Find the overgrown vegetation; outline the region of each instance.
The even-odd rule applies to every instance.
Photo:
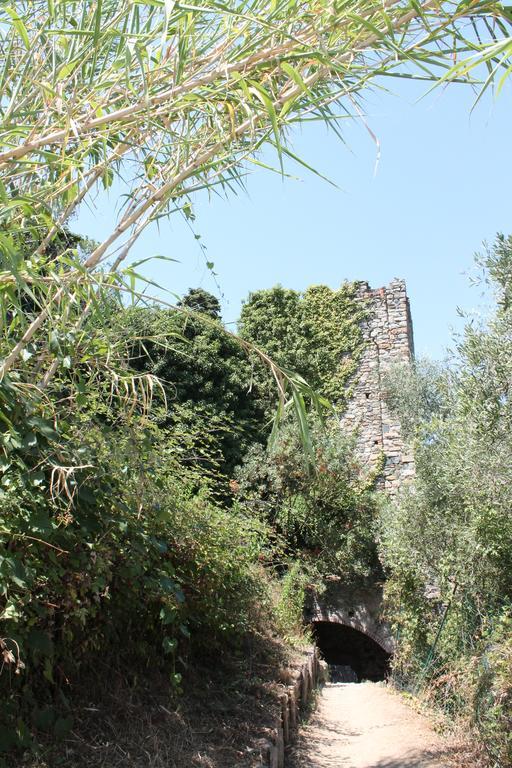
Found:
[[[368,310],[357,294],[357,284],[346,283],[336,290],[316,285],[301,293],[280,287],[252,293],[241,310],[240,334],[270,355],[285,370],[294,370],[310,382],[329,405],[325,420],[310,416],[309,453],[314,463],[305,460],[300,431],[294,421],[285,418],[268,446],[257,443],[251,447],[236,474],[236,496],[239,507],[268,527],[273,539],[268,561],[282,580],[282,594],[277,605],[277,616],[284,634],[299,633],[306,596],[313,588],[321,592],[326,574],[340,575],[347,581],[369,581],[382,576],[375,543],[376,519],[375,482],[381,468],[365,474],[355,456],[354,436],[342,434],[339,420],[345,406],[364,346],[361,324]],[[270,371],[257,361],[253,379],[253,390],[268,418],[278,404]]]
[[[303,376],[311,373],[323,394],[339,396],[358,357],[357,317],[343,316],[350,343],[332,325],[351,296],[316,288],[300,299],[307,336],[296,347],[302,356],[314,337],[324,346],[311,360],[290,359],[298,375],[244,338],[238,343],[271,371],[280,419],[295,408],[305,466],[296,458],[297,488],[279,488],[279,474],[272,469],[277,453],[264,456],[276,508],[262,515],[251,510],[250,496],[229,500],[226,479],[254,441],[265,443],[272,398],[264,373],[251,401],[245,360],[219,322],[216,300],[194,291],[180,308],[154,307],[138,263],[127,260],[133,245],[148,225],[178,212],[193,223],[193,196],[201,190],[231,192],[243,188],[245,175],[264,144],[274,147],[279,165],[295,160],[288,129],[305,119],[321,119],[337,131],[375,77],[417,71],[434,79],[466,76],[477,60],[507,67],[510,45],[507,11],[498,2],[355,4],[267,2],[186,5],[155,0],[23,0],[0,3],[0,562],[1,748],[31,748],[45,732],[59,739],[73,728],[73,691],[98,668],[158,669],[175,694],[182,686],[182,674],[198,655],[238,648],[272,619],[267,580],[301,549],[317,545],[320,534],[310,516],[313,500],[326,496],[323,521],[335,514],[341,523],[339,566],[364,575],[376,567],[371,535],[373,511],[367,479],[336,474],[349,455],[311,435],[306,411],[322,404]],[[109,190],[119,202],[117,221],[102,242],[87,241],[65,229],[80,205],[102,191]],[[330,355],[349,354],[345,366],[333,366]],[[308,476],[316,459],[324,460],[327,470]],[[482,20],[481,36],[464,33]],[[475,53],[466,65],[456,55]]]
[[[285,557],[299,558],[303,568],[313,581],[328,573],[342,575],[348,582],[370,580],[379,576],[380,570],[375,543],[376,508],[375,495],[375,474],[365,475],[354,455],[354,447],[352,439],[343,435],[338,422],[334,419],[323,425],[319,425],[312,430],[317,464],[314,472],[305,464],[297,431],[293,424],[284,425],[270,450],[254,445],[237,475],[241,503],[255,517],[270,525]]]
[[[60,366],[46,388],[44,401],[38,389],[33,404],[12,376],[1,385],[4,419],[0,530],[5,537],[1,554],[4,675],[0,733],[2,749],[29,748],[50,734],[62,738],[73,726],[73,690],[80,680],[90,680],[99,655],[106,668],[134,668],[144,675],[157,668],[179,694],[187,667],[221,652],[237,654],[251,636],[278,626],[285,635],[299,635],[306,588],[320,584],[323,573],[342,572],[347,579],[373,577],[379,568],[374,540],[375,510],[371,477],[363,476],[355,461],[350,440],[343,440],[336,420],[309,430],[316,468],[307,460],[295,420],[288,416],[268,448],[267,389],[250,386],[250,360],[223,328],[217,311],[201,316],[216,300],[208,294],[192,290],[183,302],[202,300],[194,315],[156,307],[126,308],[107,296],[104,327],[84,325],[89,341],[116,351],[115,390],[110,379],[90,368]],[[240,464],[235,479],[228,474],[235,463]],[[352,325],[354,336],[360,342],[358,325]],[[352,340],[346,352],[358,347]]]
[[[342,408],[349,394],[348,385],[356,371],[363,347],[361,323],[365,315],[365,308],[362,302],[357,300],[357,284],[346,282],[337,291],[321,285],[310,287],[303,293],[277,286],[269,290],[262,290],[250,294],[242,309],[239,327],[240,336],[262,348],[284,369],[296,371],[336,407]],[[270,416],[274,412],[277,404],[276,392],[270,371],[256,360],[255,384]]]
[[[161,667],[178,689],[183,666],[175,667],[178,652],[185,662],[188,648],[200,653],[201,646],[210,653],[240,642],[265,613],[265,588],[256,562],[263,533],[257,524],[222,509],[212,497],[212,491],[196,462],[188,431],[182,436],[175,424],[171,432],[156,427],[141,414],[113,414],[106,397],[98,396],[80,408],[75,405],[65,428],[60,417],[58,434],[52,422],[28,416],[26,433],[13,445],[12,430],[5,450],[0,525],[4,538],[0,564],[2,576],[3,674],[2,747],[31,744],[31,725],[38,729],[54,728],[57,735],[72,724],[62,713],[66,713],[68,685],[94,666],[96,656],[128,665]],[[69,443],[68,453],[63,446],[63,436]],[[82,464],[76,467],[76,452]]]
[[[501,768],[512,764],[512,641],[512,520],[510,512],[512,501],[512,405],[510,395],[512,370],[512,239],[500,235],[480,260],[496,299],[495,310],[485,323],[468,320],[464,333],[457,341],[455,356],[447,367],[419,364],[413,369],[398,370],[389,379],[390,400],[401,417],[404,430],[414,443],[417,477],[413,488],[403,493],[398,504],[388,506],[382,518],[382,557],[389,574],[386,590],[390,614],[397,631],[398,651],[394,660],[394,676],[413,690],[425,689],[451,716],[466,717],[486,747],[492,764]]]
[[[225,330],[220,318],[220,308],[215,297],[204,291],[194,290],[184,297],[182,306],[193,308],[193,313],[184,313],[178,309],[164,309],[157,307],[135,307],[123,313],[118,320],[117,333],[130,339],[130,367],[142,373],[148,373],[158,378],[165,392],[167,407],[153,410],[152,416],[160,427],[171,430],[179,424],[199,450],[199,443],[203,441],[205,448],[202,458],[198,449],[197,458],[205,470],[211,469],[230,479],[235,467],[240,464],[249,444],[266,439],[262,428],[263,412],[259,397],[250,392],[252,367],[247,354],[238,341]]]

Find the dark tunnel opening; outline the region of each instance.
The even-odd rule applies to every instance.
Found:
[[[334,622],[319,621],[312,624],[313,635],[322,657],[329,666],[331,681],[336,682],[361,682],[365,680],[376,682],[387,679],[388,675],[391,655],[387,652],[374,640],[356,629]]]

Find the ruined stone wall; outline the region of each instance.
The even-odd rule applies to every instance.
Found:
[[[342,420],[343,429],[356,432],[358,451],[365,464],[374,467],[383,453],[385,458],[382,486],[393,495],[402,483],[414,475],[413,457],[402,441],[398,420],[391,415],[383,397],[383,374],[393,363],[410,361],[414,353],[412,324],[405,282],[401,280],[394,280],[386,287],[371,289],[367,283],[360,283],[358,289],[360,299],[365,302],[368,314],[362,326],[365,342],[365,347],[358,373],[353,384],[353,394]]]

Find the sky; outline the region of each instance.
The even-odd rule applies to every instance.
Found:
[[[480,289],[470,286],[470,276],[476,274],[472,256],[499,232],[512,233],[512,86],[495,99],[489,94],[471,111],[475,96],[467,86],[453,84],[425,96],[429,84],[397,80],[385,84],[393,93],[375,92],[366,96],[364,121],[345,122],[344,143],[320,123],[309,123],[293,134],[294,151],[335,183],[336,187],[291,162],[285,167],[291,178],[257,168],[247,180],[247,192],[228,199],[199,194],[194,203],[194,231],[177,215],[154,226],[135,244],[132,259],[164,254],[177,262],[156,261],[140,269],[174,294],[182,294],[192,287],[203,287],[221,298],[224,321],[235,324],[243,300],[252,291],[280,284],[300,291],[315,283],[336,287],[344,280],[365,280],[373,287],[385,286],[395,277],[405,279],[411,303],[417,355],[441,359],[462,322],[456,309],[475,310],[482,301]],[[116,191],[99,196],[94,207],[84,207],[72,225],[73,230],[99,240],[111,230],[116,214]],[[206,260],[214,262],[214,277],[206,265]],[[199,235],[206,249],[202,251],[194,235]],[[278,165],[269,153],[264,159]]]

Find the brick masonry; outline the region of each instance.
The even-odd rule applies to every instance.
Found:
[[[414,462],[410,450],[404,445],[397,418],[392,416],[385,402],[383,394],[383,376],[386,370],[395,363],[412,361],[414,353],[413,332],[409,301],[404,280],[395,279],[386,287],[371,289],[368,283],[358,283],[358,298],[366,304],[367,318],[362,324],[365,346],[358,372],[352,385],[353,394],[342,420],[342,426],[357,435],[358,452],[366,466],[370,468],[376,465],[383,453],[386,460],[380,486],[393,495],[403,483],[414,476]]]

